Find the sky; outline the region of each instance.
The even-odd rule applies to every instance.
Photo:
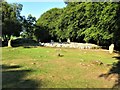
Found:
[[[54,8],[62,8],[66,6],[64,2],[63,1],[57,2],[26,2],[28,1],[24,2],[20,2],[13,0],[7,0],[8,3],[19,3],[23,5],[23,8],[21,12],[21,16],[26,16],[26,17],[30,14],[35,17],[36,17],[37,20],[40,16],[41,15],[48,10]]]

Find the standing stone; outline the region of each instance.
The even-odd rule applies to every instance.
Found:
[[[61,39],[59,39],[60,44],[61,43]]]
[[[109,47],[109,53],[112,54],[114,50],[114,44],[111,44]]]
[[[70,43],[70,39],[68,37],[67,42]]]
[[[52,46],[54,43],[54,41],[52,39],[51,42]]]

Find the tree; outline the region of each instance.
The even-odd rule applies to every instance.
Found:
[[[119,7],[119,3],[105,2],[100,2],[96,3],[91,2],[87,3],[83,2],[84,3],[74,3],[70,2],[72,3],[68,3],[67,7],[64,10],[64,11],[59,20],[59,23],[57,27],[58,28],[57,33],[58,31],[58,37],[63,39],[67,39],[68,38],[72,39],[76,38],[77,39],[81,37],[82,37],[84,41],[89,42],[92,40],[96,42],[99,45],[103,45],[109,43],[114,43],[113,40],[114,37],[117,37],[112,35],[116,32],[116,26],[120,26],[115,23],[119,20],[117,16],[118,9]]]
[[[58,27],[57,33],[58,37],[62,39],[68,39],[68,38],[72,40],[73,41],[75,39],[77,39],[77,31],[81,29],[83,26],[79,24],[84,20],[84,11],[85,13],[84,6],[86,4],[82,3],[81,4],[77,3],[69,3],[65,9],[64,7],[64,11],[60,18],[58,22],[58,24],[57,29]]]
[[[4,41],[6,41],[10,40],[8,45],[11,46],[10,44],[11,42],[10,43],[11,39],[11,36],[19,36],[21,31],[22,31],[22,29],[21,24],[19,20],[20,20],[20,13],[22,9],[22,5],[20,4],[14,4],[16,3],[12,4],[8,4],[7,2],[3,1],[2,4],[2,37]]]
[[[120,24],[120,17],[119,19],[120,13],[120,4],[115,2],[71,2],[67,1],[67,5],[66,7],[62,9],[54,8],[49,10],[42,15],[37,21],[36,25],[40,27],[39,28],[37,27],[34,33],[38,40],[40,39],[43,41],[46,39],[48,40],[53,38],[55,41],[56,39],[61,40],[69,39],[72,41],[78,40],[79,42],[83,41],[93,43],[93,42],[99,45],[107,45],[107,46],[112,43],[116,43],[114,44],[119,47],[120,41],[120,37],[119,33],[120,27],[119,22]],[[46,36],[47,38],[45,38]]]
[[[87,24],[88,28],[87,26],[86,30],[85,30],[80,34],[84,34],[85,36],[84,40],[85,39],[86,41],[90,41],[88,40],[92,39],[96,41],[98,45],[104,45],[106,43],[114,43],[113,40],[113,34],[115,31],[114,32],[115,27],[113,26],[117,26],[115,24],[116,20],[115,19],[116,15],[116,11],[118,7],[118,4],[116,3],[106,2],[108,3],[91,3],[90,7],[88,7],[89,3],[86,7],[86,11],[85,16],[86,14],[87,19],[89,19],[88,23]],[[93,12],[95,13],[92,13]]]
[[[23,28],[22,26],[23,29],[23,33],[22,31],[21,36],[24,36],[22,37],[33,39],[34,38],[34,34],[35,28],[36,18],[34,17],[30,14],[29,14],[26,20],[25,16],[21,17],[22,18],[22,22],[21,20],[22,24]]]
[[[38,26],[36,24],[34,34],[37,41],[40,42],[47,42],[48,41],[50,36],[48,31],[47,31],[46,27]]]
[[[41,15],[41,16],[37,21],[36,25],[42,27],[46,27],[44,28],[48,33],[49,31],[49,38],[55,40],[57,39],[56,30],[57,30],[56,25],[57,27],[57,23],[61,14],[62,14],[62,9],[55,8],[48,10],[48,11]]]

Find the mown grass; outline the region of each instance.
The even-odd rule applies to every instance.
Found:
[[[3,75],[3,88],[31,88],[29,87],[38,88],[110,88],[114,85],[115,79],[107,80],[103,78],[98,77],[103,73],[107,73],[111,67],[112,66],[107,66],[107,64],[111,64],[111,65],[115,62],[117,62],[117,59],[111,57],[117,56],[118,55],[117,53],[109,54],[108,51],[107,51],[100,49],[83,50],[79,49],[55,48],[39,47],[35,48],[23,48],[25,47],[9,48],[5,47],[3,48],[2,49],[2,61],[3,71],[2,69]],[[101,65],[92,63],[96,61],[100,61],[104,63]],[[58,52],[64,56],[60,57],[58,56]]]

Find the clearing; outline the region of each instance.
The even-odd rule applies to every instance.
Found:
[[[2,70],[3,78],[2,82],[3,84],[3,88],[112,88],[114,85],[117,78],[116,74],[112,76],[107,78],[101,77],[102,75],[108,73],[111,68],[113,67],[112,64],[119,61],[118,60],[118,59],[112,57],[117,57],[118,55],[117,53],[109,54],[108,51],[101,49],[88,49],[90,50],[80,49],[57,48],[39,47],[33,48],[25,47],[21,47],[11,48],[3,47],[2,50]]]

